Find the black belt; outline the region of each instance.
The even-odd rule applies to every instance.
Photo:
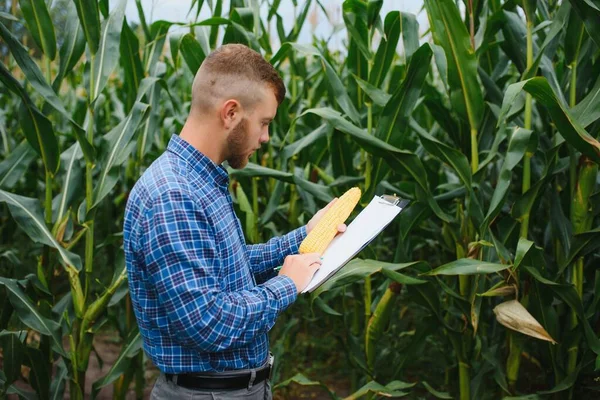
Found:
[[[221,373],[202,373],[180,374],[165,374],[166,380],[173,381],[176,385],[191,389],[196,389],[201,390],[205,389],[214,390],[232,390],[248,388],[270,377],[271,367],[268,364],[260,369],[255,370],[255,377],[251,383],[252,371],[247,371],[241,372],[229,371]]]

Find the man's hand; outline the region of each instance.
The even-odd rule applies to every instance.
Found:
[[[309,254],[290,255],[285,258],[284,263],[278,275],[285,275],[291,278],[295,282],[298,294],[307,286],[315,273],[321,267],[321,259],[319,253],[307,253]]]
[[[326,206],[317,212],[306,225],[307,235],[314,228],[323,216],[329,209],[337,200],[338,198],[336,197]],[[340,224],[337,228],[339,233],[345,232],[346,228],[346,224]]]

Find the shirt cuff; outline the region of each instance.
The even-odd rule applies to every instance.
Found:
[[[295,301],[297,297],[297,289],[293,280],[289,277],[285,275],[279,275],[264,283],[262,286],[272,292],[278,304],[278,310],[282,311]]]
[[[305,238],[306,238],[307,234],[306,225],[296,229],[287,234],[284,238],[283,248],[289,248],[289,254],[297,254],[299,250],[300,245]]]

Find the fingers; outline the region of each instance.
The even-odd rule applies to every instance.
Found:
[[[308,267],[311,272],[311,275],[313,275],[320,269],[321,265],[320,263],[313,263]]]
[[[315,263],[321,264],[321,257],[320,253],[310,253],[306,255],[306,260],[309,266]]]
[[[341,232],[345,232],[347,228],[346,224],[339,224],[337,228],[338,232],[343,233]]]

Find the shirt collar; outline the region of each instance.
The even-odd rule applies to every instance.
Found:
[[[207,178],[215,183],[220,187],[224,189],[227,189],[229,182],[229,176],[227,170],[221,165],[215,164],[212,160],[183,139],[178,134],[173,134],[167,146],[167,150],[182,158],[184,160],[197,172],[202,176]]]

